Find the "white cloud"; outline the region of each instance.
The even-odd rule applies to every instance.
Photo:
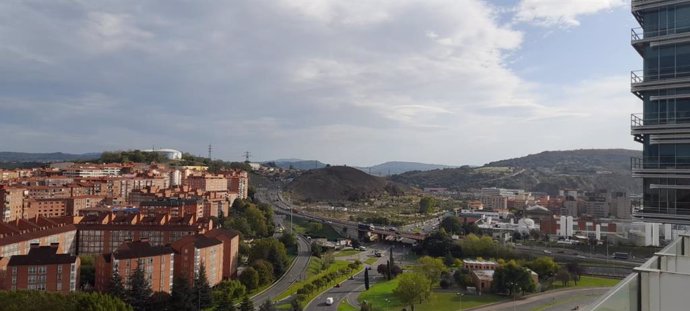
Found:
[[[541,26],[549,27],[553,26],[568,27],[578,26],[580,23],[578,18],[583,15],[590,15],[603,11],[626,6],[626,0],[521,0],[516,9],[515,21],[526,22]]]

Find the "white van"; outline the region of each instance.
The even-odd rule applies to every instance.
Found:
[[[334,303],[334,299],[331,297],[327,297],[326,300],[326,305],[330,305],[329,306],[333,304]]]

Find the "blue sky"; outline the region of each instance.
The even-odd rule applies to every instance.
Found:
[[[318,159],[333,164],[368,165],[394,160],[414,161],[455,165],[478,164],[545,151],[587,148],[640,148],[629,134],[629,114],[641,111],[641,103],[629,91],[629,71],[641,68],[641,59],[630,46],[630,27],[636,27],[626,0],[381,0],[325,1],[308,0],[162,1],[27,1],[11,0],[0,3],[0,120],[0,150],[39,152],[83,152],[158,147],[205,154],[208,143],[213,143],[216,157],[237,161],[247,149],[258,161],[280,158]]]

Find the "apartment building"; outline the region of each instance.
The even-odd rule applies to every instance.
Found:
[[[188,199],[172,197],[173,198],[159,198],[149,201],[141,202],[139,206],[140,212],[144,215],[150,216],[159,215],[164,215],[168,214],[174,217],[181,217],[187,215],[193,215],[198,218],[204,217],[204,203],[202,199],[196,198],[192,198]]]
[[[77,254],[77,242],[76,244],[77,229],[74,223],[73,217],[59,217],[47,218],[38,216],[30,219],[17,219],[10,222],[0,222],[0,257],[7,257],[15,255],[24,255],[28,254],[31,244],[37,244],[40,246],[45,246],[57,243],[59,253]]]
[[[95,281],[95,288],[100,291],[107,291],[110,285],[110,281],[114,273],[118,273],[126,285],[129,278],[138,267],[144,272],[146,278],[151,286],[152,292],[160,292],[171,293],[174,273],[174,250],[168,246],[152,246],[146,240],[140,241],[127,242],[121,245],[112,253],[97,256],[95,267],[96,272]]]
[[[192,175],[187,177],[185,181],[187,186],[188,186],[193,190],[201,190],[205,192],[212,191],[226,191],[229,189],[228,184],[228,180],[224,176],[205,174],[201,175]]]
[[[223,280],[223,243],[218,239],[200,235],[182,237],[171,245],[175,252],[175,274],[185,278],[191,282],[199,273],[201,264],[205,267],[206,278],[211,286],[215,286]]]
[[[167,215],[146,216],[138,214],[127,214],[103,213],[98,215],[84,216],[75,226],[78,230],[79,239],[78,254],[83,255],[98,255],[112,252],[125,242],[146,239],[151,245],[156,246],[171,244],[181,238],[186,236],[206,233],[213,228],[212,220],[205,218],[201,219],[189,214],[182,217],[174,217]]]
[[[10,257],[5,260],[0,260],[0,270],[4,270],[5,277],[0,279],[0,287],[4,290],[33,290],[68,293],[77,290],[79,286],[79,275],[80,261],[79,257],[73,255],[61,253],[56,242],[47,246],[32,245],[30,249],[26,255],[15,255]]]

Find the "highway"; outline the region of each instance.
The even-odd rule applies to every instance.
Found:
[[[309,242],[303,236],[298,236],[298,254],[293,263],[285,274],[270,287],[264,291],[256,295],[251,298],[255,306],[258,306],[267,299],[277,296],[289,288],[292,283],[305,277],[307,266],[308,268],[309,260],[311,255]],[[269,202],[273,205],[269,200],[264,202]]]

